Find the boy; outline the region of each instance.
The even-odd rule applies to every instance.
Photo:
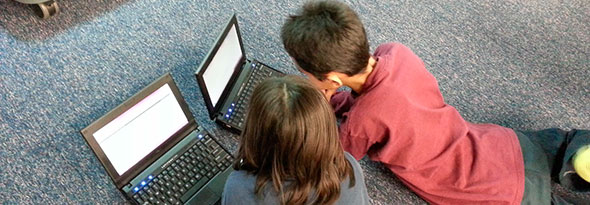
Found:
[[[578,177],[571,169],[571,160],[577,149],[581,157],[589,149],[581,149],[582,145],[590,144],[590,132],[573,130],[569,132],[553,129],[536,132],[517,132],[511,129],[492,124],[476,124],[465,121],[455,109],[444,102],[435,78],[426,70],[422,61],[408,48],[398,43],[381,44],[373,55],[369,55],[369,46],[363,26],[356,13],[345,4],[334,1],[316,1],[305,4],[299,14],[290,17],[283,26],[281,36],[285,48],[300,71],[306,75],[315,86],[323,92],[334,108],[336,115],[342,118],[339,130],[342,146],[358,160],[367,153],[371,160],[382,162],[410,188],[427,201],[437,204],[485,203],[502,204],[518,204],[522,203],[549,204],[551,199],[551,175],[558,182],[571,181],[572,177]],[[341,86],[351,87],[351,92],[335,92]],[[590,168],[577,168],[581,176],[586,176]],[[578,164],[588,163],[577,159]]]

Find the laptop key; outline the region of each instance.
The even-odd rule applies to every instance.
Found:
[[[214,160],[214,161],[218,163],[222,161],[224,158],[224,152],[222,152],[216,156]]]
[[[154,191],[153,191],[150,189],[149,189],[145,192],[147,192],[148,196],[153,196],[155,194]]]
[[[211,154],[216,155],[220,154],[221,151],[220,148],[216,148],[212,150],[211,153]]]
[[[170,183],[171,182],[172,184],[176,184],[178,180],[176,177],[171,177]]]
[[[153,184],[152,189],[157,190],[155,191],[160,191],[161,189],[161,187],[157,184]]]
[[[149,203],[149,197],[146,195],[142,196],[141,195],[141,199],[145,202]]]
[[[209,146],[213,143],[215,142],[210,138],[206,138],[205,143],[203,143],[207,146]]]
[[[144,202],[142,198],[141,200],[141,198],[138,194],[134,194],[136,195],[133,195],[134,200],[137,202],[139,203],[137,204],[142,204]]]
[[[163,193],[160,193],[157,197],[158,199],[164,202],[169,198]]]

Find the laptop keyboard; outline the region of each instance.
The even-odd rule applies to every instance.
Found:
[[[150,176],[151,180],[145,183],[142,188],[136,187],[133,199],[140,204],[182,204],[186,202],[204,185],[218,173],[224,170],[232,164],[233,160],[231,156],[225,151],[208,135],[204,136],[166,167],[155,177]]]
[[[271,69],[260,63],[256,62],[252,64],[253,70],[250,75],[242,90],[238,94],[237,101],[231,104],[229,109],[225,116],[229,123],[242,127],[243,125],[246,113],[246,109],[248,106],[250,98],[255,87],[261,82],[269,77],[280,76],[284,75],[279,72]]]

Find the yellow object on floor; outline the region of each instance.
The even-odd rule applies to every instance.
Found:
[[[581,147],[576,153],[573,158],[573,165],[575,170],[578,175],[586,181],[590,182],[590,145],[586,145],[586,146]]]

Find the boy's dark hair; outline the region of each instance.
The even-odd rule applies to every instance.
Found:
[[[370,57],[369,49],[369,45],[363,25],[356,13],[349,7],[343,3],[335,1],[311,1],[306,3],[298,14],[290,16],[282,27],[281,36],[285,49],[301,68],[310,73],[319,80],[325,79],[325,74],[334,71],[346,74],[350,76],[363,72],[367,65]]]

